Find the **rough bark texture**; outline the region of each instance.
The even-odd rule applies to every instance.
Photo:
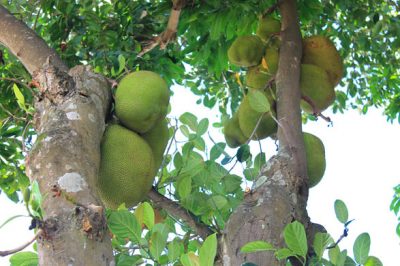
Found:
[[[227,224],[221,241],[223,264],[235,266],[246,262],[250,262],[260,265],[285,265],[284,261],[277,261],[273,252],[263,252],[244,254],[240,253],[240,248],[249,241],[262,240],[272,243],[276,247],[281,248],[284,244],[282,234],[284,227],[294,220],[300,221],[308,228],[309,220],[306,210],[306,204],[308,195],[307,180],[307,172],[303,137],[301,131],[300,95],[299,82],[300,78],[301,40],[295,1],[291,0],[280,1],[279,7],[282,18],[282,44],[280,50],[279,68],[276,79],[277,95],[277,107],[279,150],[278,155],[271,158],[263,168],[251,193],[246,196],[243,203],[239,206],[231,216]],[[293,266],[298,264],[295,260]]]
[[[36,110],[35,125],[38,136],[37,140],[26,162],[28,175],[32,181],[36,180],[39,184],[43,196],[44,223],[42,227],[44,232],[38,242],[39,260],[40,265],[114,265],[111,244],[107,230],[103,208],[95,190],[94,190],[100,162],[100,142],[105,126],[105,118],[110,101],[110,89],[106,79],[99,75],[92,73],[87,67],[78,66],[70,70],[68,74],[46,63],[44,67],[33,77],[40,85],[40,97],[35,103]]]
[[[65,71],[69,71],[67,67],[61,60],[54,50],[48,47],[44,40],[38,37],[34,31],[28,27],[22,22],[18,20],[1,5],[0,6],[0,43],[8,47],[13,54],[19,58],[30,74],[36,71],[51,57],[52,63],[60,69]]]

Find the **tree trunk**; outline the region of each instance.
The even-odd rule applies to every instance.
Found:
[[[39,265],[114,265],[111,244],[107,229],[103,208],[95,190],[94,190],[100,162],[100,142],[105,126],[105,119],[110,101],[110,90],[106,79],[99,75],[92,73],[87,67],[79,66],[70,70],[68,74],[46,63],[43,69],[33,78],[39,83],[40,96],[36,103],[35,125],[38,136],[37,140],[26,162],[28,175],[32,181],[36,180],[39,184],[43,199],[44,221],[41,226],[43,233],[38,240]]]
[[[299,82],[300,78],[300,66],[302,46],[295,0],[285,0],[280,2],[279,8],[282,16],[282,27],[281,31],[282,41],[280,50],[279,69],[276,77],[277,95],[277,107],[279,150],[277,156],[273,156],[263,168],[257,180],[251,193],[245,196],[243,203],[233,213],[227,223],[222,240],[222,258],[224,265],[240,265],[245,262],[251,262],[261,266],[285,265],[285,261],[278,261],[272,252],[263,252],[244,254],[240,252],[240,248],[248,242],[262,240],[272,243],[275,247],[280,248],[284,246],[282,234],[285,226],[296,219],[301,222],[308,228],[309,220],[306,209],[306,204],[308,195],[306,162],[303,137],[301,127],[300,96]]]

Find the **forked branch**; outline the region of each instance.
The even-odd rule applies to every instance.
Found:
[[[193,215],[189,211],[185,209],[177,203],[166,197],[162,195],[157,191],[153,188],[148,195],[151,200],[156,207],[166,210],[169,214],[178,219],[180,219],[187,225],[203,239],[204,239],[208,236],[213,233],[205,224],[200,223],[195,220]]]

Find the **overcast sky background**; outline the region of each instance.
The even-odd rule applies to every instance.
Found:
[[[393,196],[393,187],[400,183],[400,140],[400,127],[398,123],[392,124],[388,123],[380,110],[370,109],[367,115],[360,115],[357,110],[350,110],[342,114],[333,114],[328,111],[326,113],[333,121],[333,127],[328,127],[325,121],[310,122],[303,126],[304,131],[312,133],[319,137],[324,143],[326,152],[327,168],[323,179],[318,185],[310,190],[308,206],[308,211],[312,221],[324,225],[335,240],[343,233],[343,225],[338,222],[335,216],[333,205],[336,199],[340,199],[345,202],[349,210],[349,219],[356,219],[349,226],[349,236],[342,241],[340,245],[341,249],[347,249],[352,255],[352,245],[356,237],[363,232],[368,232],[371,237],[371,249],[370,254],[379,257],[385,266],[399,266],[400,240],[395,231],[397,220],[393,212],[389,212],[389,206]],[[199,119],[206,117],[210,120],[210,124],[219,120],[217,111],[208,109],[195,103],[196,99],[188,90],[181,87],[174,88],[175,95],[171,98],[172,112],[168,117],[178,117],[183,113],[188,111],[196,114]],[[0,229],[0,251],[15,248],[33,237],[33,232],[28,230],[30,223],[30,218],[19,218]],[[24,204],[14,204],[1,193],[0,198],[0,224],[13,215],[26,214]],[[277,149],[272,141],[265,140],[262,143],[264,153],[271,154]],[[210,133],[215,141],[224,141],[222,133],[213,128]],[[9,257],[0,258],[0,266],[9,265]],[[252,151],[257,152],[258,145],[252,145]],[[228,150],[231,155],[235,155],[235,150]],[[243,169],[238,165],[238,173]]]

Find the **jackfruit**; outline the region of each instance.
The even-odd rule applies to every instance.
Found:
[[[239,106],[238,112],[239,124],[241,130],[244,136],[248,139],[252,134],[257,124],[258,121],[262,115],[262,117],[258,127],[252,139],[255,140],[260,140],[265,138],[271,135],[277,131],[277,125],[276,121],[272,117],[272,115],[276,117],[275,112],[272,108],[269,112],[265,113],[261,113],[254,110],[251,106],[249,100],[246,95]]]
[[[268,45],[265,51],[263,64],[265,64],[265,66],[264,66],[269,74],[274,75],[277,73],[279,60],[279,46],[275,45]]]
[[[316,65],[324,69],[328,74],[331,84],[335,87],[340,81],[343,75],[343,63],[339,53],[333,43],[328,38],[324,36],[317,35],[303,39],[303,54],[302,63],[307,64],[311,64]]]
[[[101,161],[99,173],[98,184],[99,195],[107,208],[116,208],[123,203],[129,208],[134,206],[145,198],[152,185],[155,176],[154,165],[154,159],[152,151],[150,147],[144,139],[134,132],[118,124],[114,124],[107,127],[102,139],[101,148]]]
[[[323,69],[315,65],[306,64],[302,64],[301,66],[300,87],[302,95],[308,97],[314,104],[318,111],[322,111],[329,107],[333,103],[335,99],[335,93],[333,85],[330,83],[329,78],[327,72]],[[301,100],[301,107],[305,112],[312,113],[314,111],[311,105],[304,100]]]
[[[275,33],[279,33],[281,29],[281,25],[280,21],[273,18],[269,16],[263,18],[261,17],[259,21],[258,27],[256,31],[256,34],[264,41],[268,41],[269,38]]]
[[[254,66],[260,64],[264,51],[264,44],[258,36],[252,35],[245,36],[241,36],[236,39],[232,44],[228,50],[228,57],[230,62],[235,65],[243,67],[247,67]]]
[[[249,68],[246,74],[246,86],[253,89],[261,89],[265,88],[268,82],[272,77],[273,76],[268,73],[268,70],[263,67],[263,65],[260,65]]]
[[[245,143],[246,143],[247,139],[243,134],[243,133],[240,128],[239,123],[238,113],[235,113],[232,118],[231,118],[224,123],[224,126],[223,131],[227,145],[232,148],[235,148],[240,146]]]
[[[309,180],[309,188],[313,187],[318,184],[321,180],[324,174],[326,168],[325,151],[324,146],[322,142],[319,138],[312,134],[304,132],[303,134],[304,138],[306,156],[307,164],[307,168]]]
[[[130,73],[122,79],[117,88],[115,96],[115,107],[116,115],[124,126],[138,133],[144,133],[148,131],[159,121],[165,117],[168,107],[170,94],[166,82],[156,73],[149,71],[137,71],[139,72]]]
[[[169,139],[169,135],[168,122],[165,118],[159,122],[150,130],[142,135],[143,139],[148,143],[152,150],[154,156],[155,166],[155,171],[157,172],[161,165],[164,157],[164,153],[167,146]]]

